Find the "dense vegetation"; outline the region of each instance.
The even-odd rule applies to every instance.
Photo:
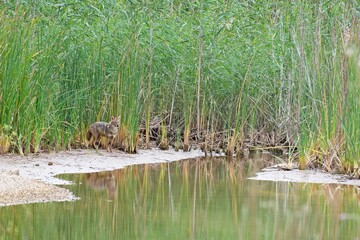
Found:
[[[126,151],[134,151],[139,141],[139,127],[144,128],[140,137],[146,146],[152,134],[153,123],[159,125],[162,141],[174,142],[187,148],[191,140],[202,142],[208,149],[223,148],[230,154],[255,146],[286,146],[297,153],[302,167],[310,163],[319,164],[327,169],[356,170],[360,156],[359,65],[358,31],[359,23],[356,1],[230,1],[93,1],[5,1],[0,8],[0,152],[16,151],[21,154],[43,150],[60,149],[83,145],[85,132],[90,123],[99,120],[108,121],[113,114],[122,117],[119,137]]]

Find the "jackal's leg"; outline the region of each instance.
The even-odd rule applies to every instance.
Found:
[[[94,138],[93,145],[95,149],[99,149],[98,148],[100,144],[100,143],[99,141],[98,145],[96,145],[99,140],[99,136],[98,135],[94,135]]]
[[[112,145],[114,141],[115,137],[110,137],[107,142],[108,151],[112,152]]]
[[[111,147],[112,143],[111,138],[107,138],[107,150],[108,152],[112,152],[112,148]]]

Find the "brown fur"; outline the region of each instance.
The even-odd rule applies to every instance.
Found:
[[[93,137],[92,146],[93,144],[94,148],[98,148],[100,139],[101,137],[105,137],[106,138],[107,148],[108,151],[112,152],[111,146],[118,132],[119,122],[119,117],[111,117],[111,121],[109,123],[105,122],[96,122],[90,125],[90,126],[86,134],[86,138],[89,142]],[[98,146],[95,145],[97,144]]]
[[[106,189],[108,193],[111,198],[116,198],[117,190],[117,183],[115,178],[113,174],[111,173],[89,173],[85,175],[86,177],[86,184],[95,190],[101,191]]]

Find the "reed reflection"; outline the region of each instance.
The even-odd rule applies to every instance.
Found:
[[[248,160],[221,158],[201,158],[169,163],[132,166],[112,172],[68,176],[68,179],[78,183],[70,188],[76,195],[82,197],[81,201],[59,205],[44,204],[32,209],[30,215],[28,207],[16,207],[16,211],[2,211],[3,218],[0,222],[0,226],[9,227],[9,222],[15,222],[19,236],[29,236],[29,239],[43,239],[46,235],[30,229],[41,229],[44,223],[42,216],[46,216],[46,223],[52,226],[64,226],[60,228],[52,228],[53,235],[66,236],[77,239],[222,239],[315,239],[355,239],[360,237],[357,230],[359,221],[359,196],[357,188],[340,186],[246,180],[264,166],[271,164],[271,158],[264,160],[264,156],[250,156]],[[13,212],[22,216],[11,220]]]

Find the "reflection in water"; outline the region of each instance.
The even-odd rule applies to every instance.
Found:
[[[108,196],[112,199],[114,199],[117,195],[117,184],[115,180],[115,178],[112,172],[106,172],[104,173],[89,173],[85,174],[85,179],[86,185],[90,187],[95,190],[100,191],[107,190]]]
[[[259,158],[253,158],[246,161],[235,161],[224,158],[205,159],[200,158],[184,161],[160,164],[131,166],[117,171],[104,173],[65,176],[78,184],[70,187],[82,200],[71,203],[56,203],[36,204],[13,207],[0,208],[0,236],[6,233],[9,238],[50,239],[356,239],[360,238],[358,227],[360,220],[358,188],[344,186],[255,181],[245,179],[270,162]],[[91,188],[99,189],[104,191],[95,191]]]

